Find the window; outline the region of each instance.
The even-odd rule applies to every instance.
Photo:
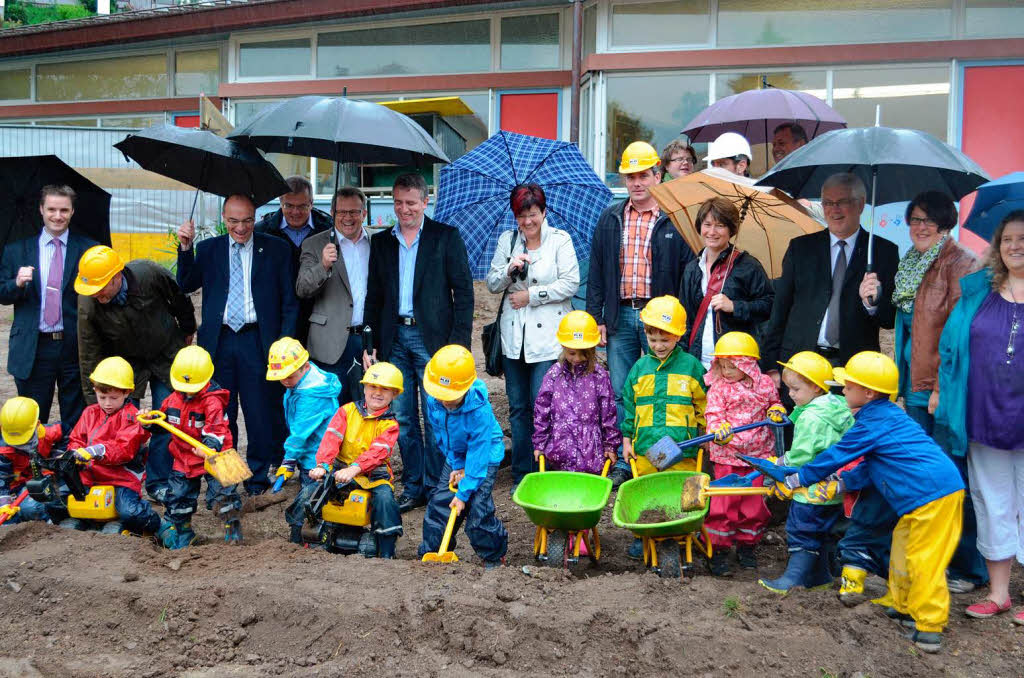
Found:
[[[311,69],[311,53],[310,39],[303,38],[254,43],[242,43],[239,48],[239,77],[257,78],[295,75],[308,76]]]
[[[597,27],[597,4],[584,8],[583,16],[583,57],[585,58],[590,55],[596,53]]]
[[[29,99],[31,96],[31,69],[27,68],[26,69],[4,70],[0,70],[0,99],[5,100],[14,100]]]
[[[719,0],[718,27],[718,46],[741,46],[807,44],[824,44],[901,41],[950,37],[952,21],[952,0],[899,0],[895,2],[884,0],[792,0],[786,3],[775,0]]]
[[[762,86],[762,79],[771,87],[782,89],[805,91],[826,101],[826,91],[827,76],[825,70],[819,71],[791,71],[771,73],[745,73],[741,74],[719,73],[715,75],[716,82],[715,95],[716,100],[746,91],[758,89]]]
[[[164,53],[105,59],[41,64],[36,65],[36,100],[41,102],[166,97],[168,93],[168,80],[167,57]]]
[[[175,56],[175,93],[181,95],[216,94],[219,83],[220,63],[220,51],[216,49],[193,51],[178,51]]]
[[[707,44],[709,37],[710,15],[708,0],[676,0],[669,2],[648,2],[612,5],[611,42],[613,47],[632,46],[651,46],[697,44]]]
[[[835,70],[833,84],[833,107],[846,118],[849,127],[866,127],[874,124],[876,105],[881,105],[881,124],[888,127],[921,129],[944,141],[947,137],[949,82],[949,68],[944,66]]]
[[[964,28],[964,35],[970,37],[995,37],[1018,36],[1024,35],[1024,5],[1018,0],[966,0],[966,16]]]
[[[685,124],[709,104],[709,77],[705,75],[677,74],[653,74],[649,75],[609,75],[607,79],[607,143],[606,182],[611,186],[619,186],[617,171],[620,153],[631,141],[648,140],[659,151],[670,141],[678,138]]]
[[[558,67],[560,62],[559,43],[559,14],[545,14],[534,16],[505,17],[501,19],[501,68],[505,70],[532,70]]]
[[[136,129],[141,129],[164,123],[165,119],[163,114],[159,115],[148,115],[128,117],[108,117],[100,118],[100,127],[110,127]]]
[[[490,20],[477,20],[325,33],[319,34],[317,52],[317,77],[324,77],[482,72],[491,70]]]

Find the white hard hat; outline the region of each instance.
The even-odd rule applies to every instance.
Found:
[[[710,164],[714,160],[730,158],[740,155],[745,155],[748,159],[752,159],[752,153],[749,142],[740,134],[733,132],[727,132],[722,134],[713,141],[708,144],[708,155],[703,159]]]

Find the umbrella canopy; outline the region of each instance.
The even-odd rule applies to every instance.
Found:
[[[348,163],[377,163],[422,166],[437,162],[447,163],[449,159],[426,130],[407,116],[375,103],[352,99],[317,96],[303,96],[270,106],[231,133],[227,138],[251,143],[265,152],[275,152],[314,157]]]
[[[0,194],[0,250],[9,242],[38,235],[43,226],[39,206],[40,189],[51,184],[70,186],[77,194],[74,213],[69,229],[106,245],[110,245],[109,215],[111,195],[87,179],[54,155],[11,157],[0,158],[0,184],[5,188]]]
[[[740,210],[742,219],[739,230],[733,241],[736,246],[757,258],[770,278],[778,278],[782,272],[782,260],[790,241],[796,237],[822,230],[822,225],[802,211],[795,201],[781,193],[770,193],[749,184],[747,180],[722,170],[711,169],[687,175],[651,188],[651,193],[662,209],[668,213],[677,229],[696,254],[704,247],[696,217],[701,204],[710,198],[723,197],[733,202]]]
[[[151,127],[130,135],[113,146],[127,157],[137,162],[142,168],[189,185],[201,190],[224,197],[237,194],[249,196],[259,206],[291,190],[275,166],[260,155],[254,147],[223,138],[205,130],[189,129],[165,124]]]
[[[547,223],[570,233],[579,261],[589,260],[589,245],[597,218],[612,199],[612,194],[586,161],[575,144],[501,131],[441,170],[435,219],[458,227],[465,241],[474,278],[479,279],[486,277],[498,238],[503,231],[517,227],[510,205],[511,191],[519,183],[536,183],[544,189],[547,206]]]
[[[989,240],[1004,217],[1015,210],[1024,210],[1024,172],[1014,172],[979,186],[970,212],[964,226],[982,238]]]
[[[692,120],[682,132],[688,136],[692,142],[711,142],[724,132],[735,132],[741,134],[752,144],[771,142],[775,127],[782,123],[793,122],[800,124],[810,139],[829,131],[846,127],[847,123],[842,116],[823,101],[805,92],[768,87],[764,89],[752,90],[723,98],[705,109]]]
[[[940,190],[958,200],[988,180],[987,174],[975,162],[958,150],[923,131],[880,127],[874,127],[836,130],[822,135],[787,156],[756,183],[776,187],[795,197],[819,199],[823,183],[831,175],[844,172],[857,174],[868,188],[870,204],[875,205],[909,200],[925,190]],[[876,188],[872,200],[872,183]]]

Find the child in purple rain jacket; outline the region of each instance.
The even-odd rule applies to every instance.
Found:
[[[608,371],[597,362],[595,347],[599,340],[598,328],[593,318],[584,311],[572,311],[560,323],[557,336],[563,350],[558,362],[546,373],[534,404],[534,429],[533,442],[535,459],[544,454],[549,469],[600,474],[606,458],[615,462],[617,448],[621,443],[621,434],[617,426],[615,402]]]

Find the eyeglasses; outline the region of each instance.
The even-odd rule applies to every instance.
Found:
[[[359,209],[352,210],[337,210],[336,213],[339,216],[351,217],[352,218],[361,216],[363,214],[363,210]]]
[[[286,210],[299,211],[307,211],[311,209],[312,205],[311,203],[307,203],[295,204],[284,202],[281,207]]]
[[[848,208],[856,202],[853,198],[844,198],[836,201],[826,200],[822,200],[821,204],[824,209],[837,208],[844,209],[844,210]]]
[[[923,218],[917,217],[909,217],[908,222],[909,226],[913,227],[925,225],[931,228],[937,228],[937,223],[933,220],[927,217]]]
[[[680,162],[688,164],[694,164],[692,158],[688,156],[681,156],[677,157],[674,157],[669,160],[670,163],[675,162]]]
[[[255,218],[252,217],[240,220],[229,218],[225,220],[227,225],[232,227],[236,227],[241,225],[245,225],[247,226],[255,224]]]

